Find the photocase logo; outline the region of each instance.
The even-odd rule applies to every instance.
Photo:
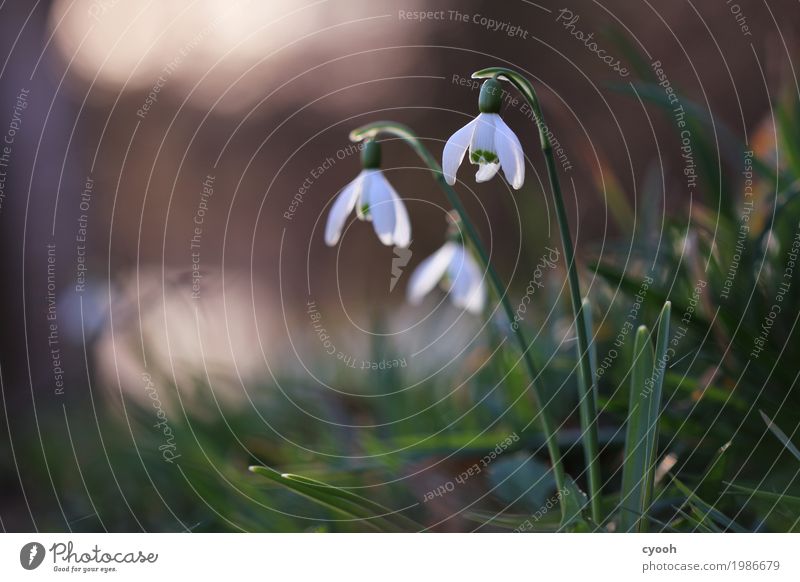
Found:
[[[37,542],[29,542],[23,546],[20,552],[20,562],[23,568],[27,570],[33,570],[40,566],[44,559],[46,551],[43,545]]]
[[[410,248],[401,248],[396,246],[393,248],[394,254],[392,262],[391,278],[389,286],[389,290],[391,293],[404,272],[404,268],[409,262],[413,253]]]

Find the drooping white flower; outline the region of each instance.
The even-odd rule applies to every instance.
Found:
[[[331,208],[326,225],[325,238],[326,245],[333,246],[338,242],[346,220],[355,207],[359,219],[372,222],[376,233],[383,244],[403,248],[409,245],[411,232],[409,218],[404,204],[381,171],[376,169],[363,169],[359,175],[342,190]]]
[[[338,241],[347,218],[355,208],[359,219],[372,222],[376,233],[383,244],[402,248],[406,248],[410,244],[411,232],[410,222],[405,205],[379,168],[380,162],[380,151],[376,142],[369,141],[365,146],[362,156],[364,168],[355,179],[346,186],[338,195],[331,208],[327,221],[325,232],[325,243],[330,246],[335,245]]]
[[[437,251],[418,266],[410,278],[407,290],[407,298],[410,303],[417,304],[438,284],[448,293],[453,304],[472,313],[478,314],[483,310],[487,294],[482,270],[471,255],[460,242],[448,241]]]
[[[507,179],[514,189],[519,189],[523,185],[525,171],[524,156],[520,142],[514,133],[499,115],[501,100],[501,91],[499,82],[489,78],[482,87],[479,102],[479,115],[452,135],[446,143],[443,153],[442,168],[446,181],[451,185],[455,184],[456,173],[463,160],[466,150],[470,151],[470,162],[477,165],[476,182],[487,182],[502,168]]]

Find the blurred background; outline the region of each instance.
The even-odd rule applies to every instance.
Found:
[[[525,72],[537,85],[549,127],[564,151],[560,168],[580,261],[584,266],[644,248],[633,227],[659,234],[668,215],[690,216],[696,205],[719,209],[723,184],[741,194],[743,169],[727,129],[766,159],[776,161],[773,103],[798,90],[794,67],[800,18],[795,1],[673,2],[571,0],[568,4],[550,2],[316,0],[311,2],[67,0],[31,2],[11,0],[0,4],[0,145],[1,327],[0,524],[4,530],[64,530],[305,529],[323,519],[287,494],[263,490],[245,470],[249,464],[307,468],[330,457],[367,476],[361,486],[396,501],[395,507],[413,504],[467,462],[425,448],[418,435],[438,433],[418,415],[450,398],[490,405],[476,425],[482,434],[505,416],[482,399],[480,383],[458,391],[492,350],[492,324],[460,312],[434,294],[418,309],[404,305],[406,274],[444,242],[448,204],[428,172],[405,144],[387,140],[382,151],[386,175],[407,203],[413,226],[410,259],[393,276],[394,249],[380,245],[368,224],[353,222],[336,248],[325,247],[322,230],[333,198],[361,169],[347,133],[358,125],[389,118],[413,127],[438,159],[445,140],[476,113],[477,86],[468,79],[474,70],[499,64]],[[469,167],[462,167],[458,188],[512,294],[522,295],[545,245],[559,245],[535,129],[519,104],[506,103],[502,115],[519,136],[529,159],[525,187],[513,192],[500,178],[476,186]],[[676,117],[657,108],[657,93],[631,94],[633,85],[658,71],[704,114],[712,149],[698,152],[719,174],[688,189]],[[541,333],[542,359],[558,352],[569,330],[559,267],[529,324]],[[435,529],[470,529],[456,511],[468,503],[455,495],[418,518]],[[592,272],[583,289],[603,295],[604,289]],[[402,405],[393,396],[423,390],[426,395]],[[394,455],[413,444],[424,448],[411,459]],[[436,421],[448,427],[458,416],[452,407]],[[553,375],[569,377],[555,360]],[[390,433],[383,449],[372,442]]]

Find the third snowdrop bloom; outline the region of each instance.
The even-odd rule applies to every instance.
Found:
[[[360,174],[342,190],[332,205],[328,218],[325,231],[325,243],[331,247],[338,242],[346,220],[354,208],[359,219],[372,222],[376,233],[383,244],[402,248],[409,247],[411,232],[409,218],[405,206],[394,189],[380,170],[380,145],[376,142],[371,140],[366,142],[362,151],[362,162],[363,168]]]
[[[438,284],[448,293],[453,304],[472,313],[478,314],[483,310],[486,300],[486,290],[483,271],[461,242],[449,241],[419,265],[410,278],[407,290],[407,297],[410,303],[417,304]]]
[[[479,99],[479,115],[452,135],[444,147],[442,165],[445,178],[450,185],[455,184],[456,173],[463,160],[466,150],[470,151],[470,162],[477,165],[476,182],[487,182],[502,168],[507,179],[514,189],[519,189],[524,183],[524,157],[521,145],[517,137],[499,115],[502,100],[500,83],[494,79],[487,79],[481,88]]]

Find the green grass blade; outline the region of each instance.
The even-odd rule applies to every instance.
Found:
[[[640,530],[647,499],[646,477],[650,454],[647,442],[650,408],[650,395],[645,389],[653,370],[655,356],[649,338],[648,328],[643,325],[638,328],[635,338],[634,357],[631,374],[628,415],[626,429],[626,439],[620,505],[619,531],[627,532]]]
[[[719,533],[719,531],[715,531],[707,525],[711,520],[702,521],[702,516],[696,516],[694,509],[690,507],[688,512],[681,508],[676,508],[676,515],[682,518],[696,530],[702,533]]]
[[[649,456],[647,481],[650,488],[648,498],[652,497],[652,490],[657,456],[658,430],[661,408],[664,376],[668,363],[667,353],[669,346],[671,302],[667,301],[662,308],[659,319],[654,366],[650,380],[651,384],[651,392],[649,400],[648,423],[648,452]]]
[[[422,525],[406,517],[400,513],[367,498],[356,494],[348,490],[331,486],[322,482],[306,477],[298,475],[289,474],[285,477],[292,481],[322,491],[326,492],[344,501],[352,503],[357,506],[365,509],[369,517],[380,516],[382,520],[388,521],[397,529],[401,531],[417,531],[422,529]]]
[[[364,520],[364,524],[378,531],[384,531],[383,527],[376,521],[369,520],[370,512],[365,508],[334,494],[335,487],[329,486],[323,487],[314,487],[293,479],[293,475],[279,473],[266,467],[255,466],[250,467],[250,471],[267,478],[293,492],[332,510],[342,516],[356,520]]]
[[[415,522],[383,506],[350,491],[297,475],[279,473],[267,467],[257,466],[251,466],[250,471],[271,480],[296,493],[347,517],[355,519],[360,523],[378,531],[417,531],[422,527]]]
[[[598,398],[597,379],[597,359],[596,346],[593,340],[594,335],[591,306],[587,298],[582,298],[576,316],[576,326],[582,326],[578,335],[579,344],[583,344],[585,352],[579,356],[580,411],[582,436],[581,437],[587,469],[590,497],[589,501],[592,519],[598,524],[603,520],[600,499],[602,485],[600,469],[598,437],[598,423],[597,402]]]
[[[597,167],[593,169],[593,178],[597,192],[603,194],[605,203],[609,210],[611,215],[622,233],[632,233],[637,225],[633,209],[627,199],[624,188],[608,164],[601,158]]]
[[[774,423],[763,411],[759,411],[762,417],[766,423],[770,431],[779,439],[786,449],[792,453],[792,455],[800,461],[800,450],[792,443],[787,435],[779,428]]]
[[[597,351],[597,345],[594,340],[593,321],[593,315],[590,303],[586,297],[582,301],[582,307],[584,315],[584,322],[586,329],[586,333],[589,343],[589,361],[592,378],[590,384],[592,385],[594,394],[594,401],[591,403],[594,409],[591,411],[593,418],[597,418],[597,413],[596,406],[598,398],[597,379],[597,364],[598,360]]]
[[[708,527],[717,529],[721,526],[730,531],[741,533],[747,533],[746,529],[708,503],[704,501],[693,491],[686,485],[676,478],[673,483],[686,497],[686,502],[692,510],[693,515],[695,515],[701,523]]]
[[[570,476],[567,476],[564,489],[560,495],[560,503],[563,507],[562,513],[563,517],[559,531],[569,532],[584,531],[590,531],[593,527],[590,520],[586,517],[586,509],[589,504],[589,500],[586,494],[575,482]]]
[[[796,137],[798,128],[797,117],[797,106],[796,99],[791,98],[781,100],[775,108],[778,124],[778,136],[781,146],[780,150],[784,153],[784,157],[788,160],[788,164],[794,174],[796,175],[800,174],[800,145],[798,145]]]
[[[650,82],[654,84],[658,82],[653,70],[651,63],[645,56],[640,46],[634,42],[622,27],[613,27],[603,33],[603,36],[614,46],[617,51],[621,53],[631,72],[642,82]]]
[[[781,504],[791,505],[795,508],[800,508],[800,497],[792,495],[767,491],[746,487],[729,483],[725,483],[729,489],[723,494],[730,495],[745,495],[766,501],[774,502]]]
[[[553,533],[559,530],[560,524],[560,518],[557,512],[547,512],[539,519],[535,519],[534,516],[517,514],[498,514],[494,512],[483,510],[471,510],[463,513],[461,516],[470,521],[481,524],[483,527],[521,532]]]

